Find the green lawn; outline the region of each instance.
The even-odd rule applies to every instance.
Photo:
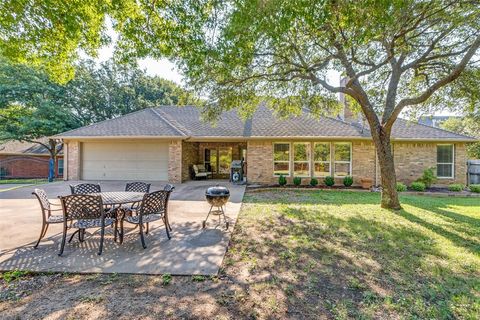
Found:
[[[39,178],[37,179],[4,179],[0,180],[0,184],[40,184],[47,183],[48,181],[48,179]],[[55,179],[55,181],[60,181],[63,179]]]
[[[18,317],[28,319],[55,317],[70,318],[108,318],[239,319],[348,319],[480,319],[480,198],[433,198],[422,196],[402,196],[403,210],[398,212],[381,209],[379,205],[379,195],[375,193],[286,189],[281,191],[247,192],[219,277],[195,277],[132,275],[35,275],[16,272],[4,274],[4,280],[0,280],[0,318]]]
[[[290,315],[313,317],[318,313],[337,318],[357,317],[376,318],[452,318],[479,319],[480,312],[480,198],[435,198],[412,196],[402,196],[403,210],[395,212],[379,208],[379,195],[372,193],[319,191],[278,191],[247,194],[237,230],[234,236],[226,262],[240,270],[246,267],[251,274],[269,273],[269,281],[252,284],[247,300],[253,300],[261,305],[262,313],[272,310],[268,305],[275,306],[273,316],[281,316],[281,312],[288,310]]]

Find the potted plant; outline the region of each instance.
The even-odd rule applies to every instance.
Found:
[[[363,189],[370,189],[373,185],[373,180],[372,178],[368,178],[364,177],[365,178],[361,178],[360,183],[361,181],[361,185]]]

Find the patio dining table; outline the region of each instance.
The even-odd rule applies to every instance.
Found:
[[[140,192],[118,191],[113,191],[111,192],[105,192],[93,193],[90,195],[99,195],[102,197],[102,201],[104,205],[114,206],[132,203],[139,202],[143,200],[145,193]]]

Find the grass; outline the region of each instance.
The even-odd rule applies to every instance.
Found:
[[[0,184],[40,184],[47,183],[48,181],[48,179],[2,179],[1,181],[0,179]],[[60,181],[62,179],[56,179],[56,181]]]
[[[46,318],[55,316],[53,309],[69,310],[65,317],[78,318],[89,316],[80,312],[85,308],[106,318],[125,318],[130,317],[238,319],[254,318],[263,319],[350,319],[480,319],[480,204],[478,198],[438,198],[410,195],[401,195],[403,209],[397,212],[380,209],[378,193],[343,192],[322,190],[272,190],[247,193],[218,277],[193,276],[103,275],[67,275],[28,291],[32,297],[20,295],[18,300],[10,300],[8,295],[2,305],[2,284],[0,280],[0,319],[4,309],[5,317]],[[34,280],[38,277],[33,275],[10,283],[11,295],[16,296],[15,285]],[[142,301],[142,308],[137,308],[130,301]],[[114,303],[116,308],[106,311],[105,306]],[[60,306],[52,305],[52,301],[62,301]]]
[[[235,234],[227,258],[232,266],[250,265],[255,261],[255,269],[247,268],[253,274],[268,271],[276,280],[265,286],[257,284],[250,292],[251,296],[263,297],[267,301],[272,294],[282,292],[284,299],[277,299],[275,311],[270,316],[281,316],[277,310],[289,310],[302,316],[314,315],[323,310],[331,317],[346,318],[447,318],[479,319],[480,311],[480,206],[478,199],[458,198],[431,198],[407,195],[400,197],[404,208],[398,212],[381,209],[378,204],[380,195],[373,193],[292,190],[279,192],[254,192],[246,195],[237,233]],[[264,315],[267,307],[262,307]]]

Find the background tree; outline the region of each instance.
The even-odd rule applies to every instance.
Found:
[[[77,69],[76,77],[65,85],[61,85],[51,80],[48,73],[20,64],[12,64],[4,59],[0,59],[0,141],[16,140],[40,144],[49,151],[51,159],[55,158],[62,148],[61,142],[52,138],[47,142],[42,138],[52,136],[62,132],[95,122],[113,118],[127,113],[145,108],[166,104],[173,105],[184,103],[195,102],[191,95],[174,83],[155,76],[148,76],[145,71],[132,64],[118,64],[111,60],[96,66],[92,60],[81,61]]]
[[[448,119],[441,124],[441,128],[458,133],[474,137],[480,139],[480,120],[471,115],[468,115],[464,117],[453,117]],[[467,144],[467,155],[469,159],[480,159],[480,142],[476,142]]]
[[[174,83],[156,76],[147,76],[146,71],[131,63],[121,64],[112,59],[97,65],[91,60],[83,60],[77,65],[75,76],[65,87],[65,95],[68,106],[83,125],[112,118],[142,109],[162,105],[177,105],[192,104],[196,102],[194,96]]]
[[[48,151],[53,162],[53,172],[57,172],[55,168],[55,159],[62,148],[62,144],[57,139],[49,139],[47,143],[43,138],[78,127],[80,124],[64,103],[64,95],[65,91],[63,87],[49,80],[48,75],[23,65],[12,65],[4,60],[0,60],[0,142],[12,140],[34,143],[41,145]]]

